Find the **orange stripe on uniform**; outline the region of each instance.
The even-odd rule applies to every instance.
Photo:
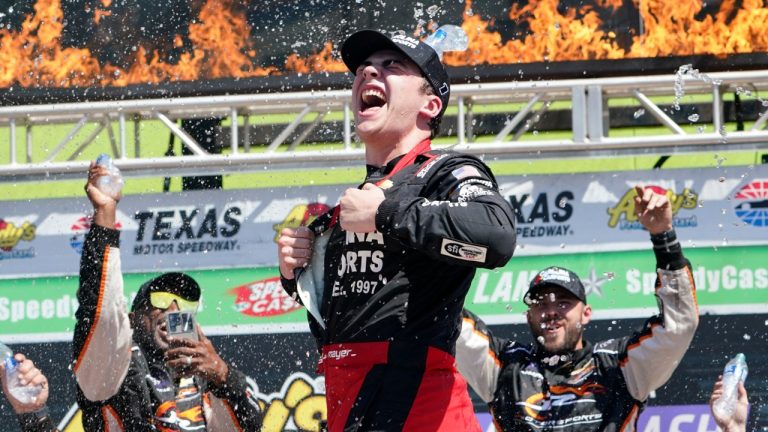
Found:
[[[97,327],[100,317],[106,281],[107,268],[109,263],[109,258],[110,246],[106,246],[104,254],[103,263],[99,287],[99,292],[94,320],[89,331],[82,349],[81,350],[74,367],[74,372],[76,373],[86,352],[94,332]]]
[[[629,432],[634,431],[634,424],[639,410],[638,405],[635,404],[623,424],[621,425],[620,430],[622,432]]]
[[[116,421],[121,431],[126,430],[120,418],[117,413],[111,405],[107,405],[102,407],[102,416],[105,427],[105,432],[110,432],[109,424],[110,426],[109,415],[111,414],[112,418]]]
[[[648,333],[641,336],[638,341],[632,344],[627,347],[627,355],[625,359],[619,362],[619,367],[624,367],[629,360],[629,351],[637,347],[644,341],[649,338],[653,337],[653,330],[657,327],[663,325],[660,323],[656,323],[651,325]]]
[[[698,316],[699,311],[697,299],[696,288],[695,281],[690,267],[686,266],[685,268],[686,270],[686,274],[688,277],[690,284],[691,288],[691,292],[697,314]]]
[[[471,325],[474,333],[478,335],[482,338],[488,342],[489,347],[488,352],[491,357],[497,366],[501,367],[502,365],[501,361],[497,357],[495,353],[490,349],[490,340],[488,336],[480,331],[476,327],[476,322],[470,318],[463,317],[463,320]]]

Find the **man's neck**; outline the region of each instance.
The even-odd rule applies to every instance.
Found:
[[[366,164],[379,167],[385,165],[393,159],[399,156],[406,154],[424,140],[429,138],[429,134],[419,133],[414,133],[396,140],[390,140],[382,139],[378,140],[372,139],[365,140],[366,158]]]

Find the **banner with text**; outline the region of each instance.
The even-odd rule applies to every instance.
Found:
[[[668,194],[673,204],[674,223],[683,241],[700,246],[768,244],[768,164],[749,167],[645,171],[591,174],[522,176],[499,176],[500,191],[516,211],[519,250],[516,255],[566,254],[576,252],[645,249],[648,237],[634,216],[634,184],[651,186]],[[121,201],[118,211],[124,271],[155,271],[159,270],[275,266],[276,262],[276,238],[282,228],[304,225],[333,206],[347,185],[223,191],[188,191],[182,193],[131,195]],[[77,274],[79,256],[85,234],[89,228],[89,203],[83,198],[0,202],[0,278]]]
[[[647,251],[630,251],[515,257],[503,268],[494,270],[478,270],[464,304],[492,324],[511,324],[524,322],[522,298],[532,277],[539,270],[551,265],[560,265],[571,269],[581,276],[587,291],[589,303],[595,308],[595,319],[611,319],[651,316],[657,309],[654,293],[655,259],[646,239]],[[202,305],[197,318],[208,334],[266,333],[308,331],[305,312],[282,290],[276,267],[265,268],[198,270],[188,272],[203,286]],[[728,314],[735,313],[768,313],[768,246],[685,248],[685,254],[693,264],[699,305],[702,313]],[[0,333],[5,339],[25,342],[63,340],[71,338],[77,306],[76,295],[78,278],[65,276],[0,280]],[[127,273],[124,278],[128,305],[139,286],[155,273]]]

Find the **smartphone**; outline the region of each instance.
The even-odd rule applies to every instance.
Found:
[[[198,335],[195,323],[195,317],[193,312],[177,311],[166,312],[165,316],[168,335],[170,337],[181,337],[196,340],[198,340]]]

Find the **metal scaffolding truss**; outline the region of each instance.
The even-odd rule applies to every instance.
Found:
[[[0,162],[0,181],[33,181],[43,179],[79,178],[89,162],[79,159],[81,152],[106,130],[116,163],[126,176],[168,176],[305,167],[324,167],[358,163],[363,160],[363,150],[354,143],[352,117],[349,104],[351,92],[347,90],[160,99],[112,101],[0,107],[0,124],[8,127],[8,159]],[[768,70],[759,71],[700,74],[694,70],[675,75],[626,77],[575,80],[488,83],[453,86],[451,102],[456,124],[450,135],[457,150],[503,159],[650,153],[670,154],[709,149],[768,148],[768,133],[765,129],[768,118],[768,103],[759,97],[768,91]],[[613,99],[632,99],[666,128],[663,133],[633,137],[609,137],[610,103]],[[229,142],[227,154],[211,155],[177,124],[178,119],[228,117]],[[711,131],[688,134],[656,100],[666,96],[666,104],[679,102],[683,95],[711,102]],[[144,157],[138,132],[141,122],[158,120],[194,154],[188,156]],[[519,140],[554,103],[565,101],[570,109],[572,134],[567,140]],[[758,99],[761,107],[750,130],[724,133],[723,94],[734,91],[744,98]],[[297,146],[321,123],[328,113],[342,113],[343,143],[337,150],[304,151]],[[257,149],[250,147],[253,115],[280,114],[295,116],[266,146]],[[63,124],[72,129],[43,159],[33,161],[34,131],[42,125]],[[495,110],[507,116],[490,142],[473,142],[474,126],[479,111]],[[88,124],[96,126],[86,138],[77,137]],[[132,123],[135,139],[128,141],[127,132]],[[26,138],[22,141],[19,136],[22,128]],[[516,111],[502,112],[512,105]],[[74,146],[75,150],[68,154],[63,153]]]

